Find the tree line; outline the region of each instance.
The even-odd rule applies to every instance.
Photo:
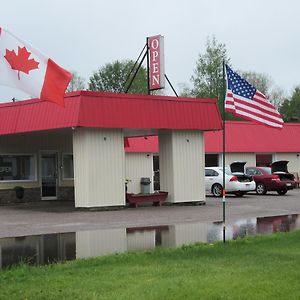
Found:
[[[196,62],[196,66],[188,84],[182,84],[179,93],[182,96],[204,98],[213,98],[218,99],[219,110],[223,113],[223,105],[225,88],[225,84],[223,72],[223,61],[230,66],[230,59],[227,54],[226,45],[218,42],[216,38],[213,36],[207,38],[206,47],[204,53],[200,53]],[[101,67],[91,75],[86,87],[84,78],[80,76],[77,72],[73,72],[73,77],[67,89],[68,92],[79,90],[102,91],[121,93],[128,89],[128,93],[137,94],[147,94],[147,69],[142,65],[132,83],[129,89],[135,66],[134,60],[117,60]],[[287,96],[286,92],[280,87],[276,85],[269,75],[251,71],[247,71],[237,70],[237,73],[267,96],[270,101],[280,112],[285,122],[300,122],[300,84],[293,90],[291,96]],[[225,119],[236,119],[233,115],[225,113]]]

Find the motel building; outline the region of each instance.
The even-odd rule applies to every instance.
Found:
[[[107,207],[118,207],[126,205],[125,194],[125,182],[130,193],[141,193],[141,178],[146,177],[153,178],[153,158],[159,156],[160,189],[168,192],[167,201],[171,203],[205,201],[204,176],[205,157],[204,144],[204,132],[221,130],[222,123],[216,100],[212,99],[197,99],[160,96],[119,94],[82,91],[66,94],[64,108],[49,102],[36,99],[0,104],[0,204],[49,200],[75,200],[75,207],[82,208]],[[130,150],[131,139],[137,137],[150,140],[156,135],[156,147],[160,149],[155,152],[135,152]],[[153,179],[151,181],[151,193],[155,190]],[[23,195],[17,194],[21,190],[25,191]]]

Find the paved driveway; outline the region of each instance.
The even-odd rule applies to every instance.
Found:
[[[73,203],[52,201],[37,203],[21,204],[0,207],[0,237],[7,237],[37,234],[68,232],[97,229],[144,226],[167,225],[190,222],[206,222],[222,220],[222,198],[207,197],[206,206],[180,205],[157,207],[152,206],[133,208],[126,208],[117,210],[105,211],[88,211],[76,210]],[[243,196],[245,197],[228,196],[226,203],[226,216],[227,220],[234,220],[239,219],[300,213],[300,188],[289,192],[284,196],[280,196],[275,193],[270,193],[264,196],[258,196],[254,194]]]

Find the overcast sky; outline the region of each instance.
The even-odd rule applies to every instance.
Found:
[[[268,74],[274,82],[288,93],[300,82],[300,21],[299,17],[300,2],[296,0],[254,0],[250,1],[232,0],[188,0],[184,1],[172,0],[129,0],[125,1],[109,0],[40,0],[13,0],[1,2],[1,26],[40,50],[66,69],[77,72],[88,81],[89,76],[100,67],[116,60],[131,59],[135,60],[144,46],[146,37],[159,34],[165,37],[165,72],[178,92],[180,83],[189,84],[199,55],[204,53],[207,37],[214,35],[219,43],[225,43],[233,70],[254,71]],[[12,97],[27,100],[28,96],[15,90],[0,86],[0,102],[10,101]]]

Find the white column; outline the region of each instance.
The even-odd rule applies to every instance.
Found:
[[[159,133],[160,167],[160,190],[169,192],[168,201],[176,203],[181,202],[192,202],[205,201],[204,174],[205,161],[204,152],[204,145],[203,132],[199,131],[162,131]]]
[[[121,206],[125,205],[125,162],[123,134],[121,129],[106,129],[84,128],[75,128],[73,136],[73,148],[74,170],[75,200],[75,207],[94,207],[117,206]]]

